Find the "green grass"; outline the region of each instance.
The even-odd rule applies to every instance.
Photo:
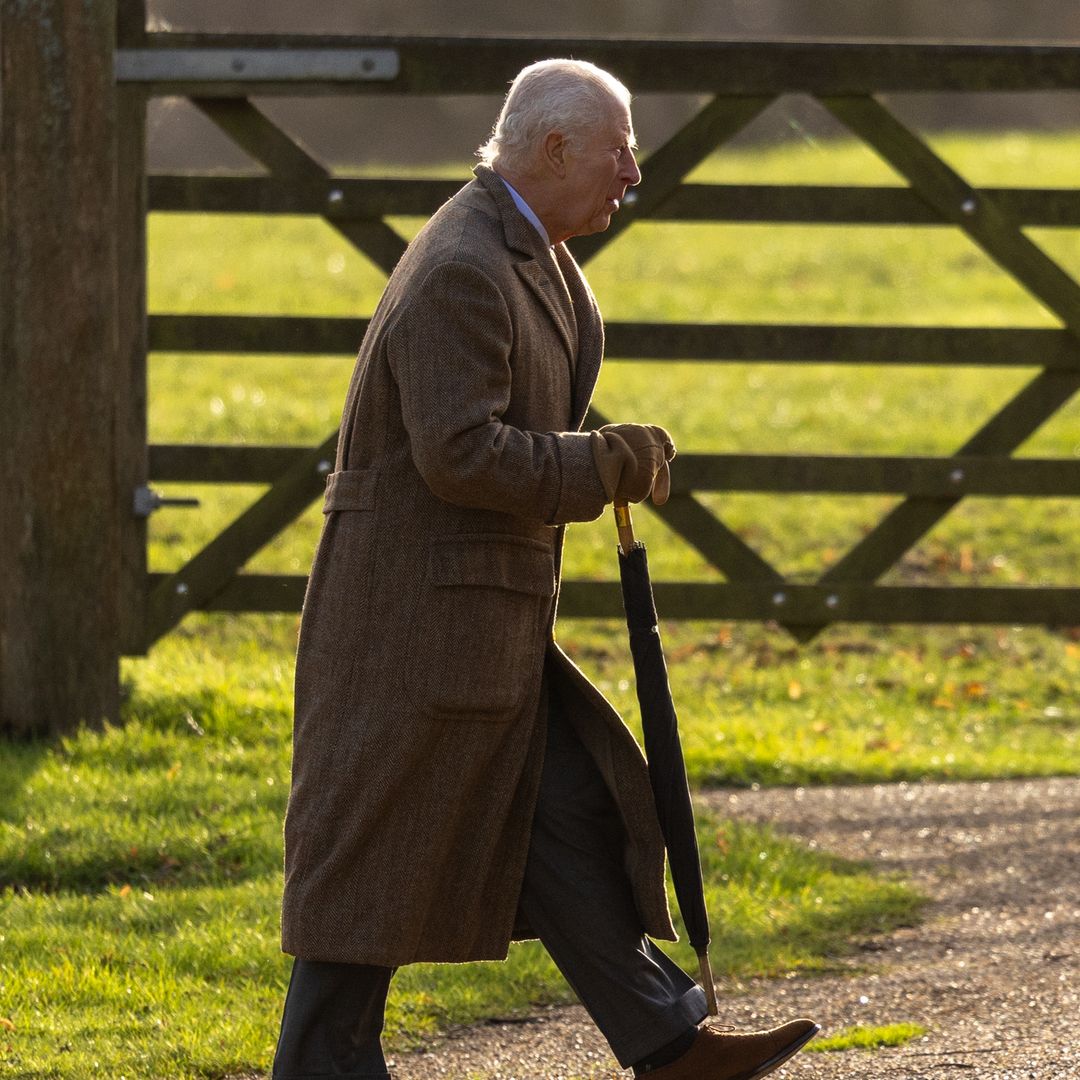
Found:
[[[815,1039],[807,1047],[807,1051],[832,1052],[853,1049],[875,1049],[885,1047],[899,1047],[928,1033],[927,1029],[918,1024],[908,1023],[898,1023],[889,1025],[869,1027],[857,1026],[844,1029],[833,1035]]]
[[[52,747],[0,747],[0,771],[16,780],[7,790],[0,834],[0,1064],[14,1077],[216,1077],[269,1064],[289,966],[277,945],[281,850],[280,828],[287,772],[288,708],[247,677],[259,661],[254,648],[240,654],[226,684],[210,660],[185,695],[152,679],[127,702],[123,727],[81,732]],[[713,956],[718,974],[739,978],[835,968],[856,939],[915,919],[920,899],[901,883],[762,830],[702,815],[700,839],[715,934]],[[507,964],[409,967],[397,975],[388,1012],[388,1044],[402,1050],[432,1031],[488,1016],[519,1013],[535,1004],[570,1000],[570,993],[539,945],[516,945]],[[687,967],[694,957],[681,943],[672,952]]]
[[[1080,649],[1074,641],[1036,629],[958,630],[902,628],[891,631],[835,629],[811,647],[798,647],[779,630],[723,625],[667,624],[664,629],[673,692],[679,711],[688,770],[693,782],[744,785],[958,779],[1075,773],[1080,766],[1080,716],[1076,711],[1075,687],[1080,668]],[[605,639],[605,627],[584,623],[564,644],[632,723],[637,716],[630,664]]]
[[[0,1069],[13,1077],[218,1077],[268,1064],[287,973],[277,946],[281,819],[287,787],[295,616],[190,617],[145,658],[126,660],[123,725],[50,743],[0,745]],[[1074,690],[1080,670],[1080,634],[1031,628],[834,628],[803,648],[772,626],[664,623],[663,630],[691,777],[698,784],[865,782],[1071,773],[1080,768],[1080,722]],[[589,266],[589,277],[608,318],[1048,326],[1055,320],[964,240],[946,230],[647,225],[630,230]],[[949,453],[1032,376],[1030,372],[751,364],[629,363],[613,358],[600,378],[596,405],[615,419],[665,423],[684,451]],[[858,937],[916,918],[919,900],[900,884],[769,834],[710,818],[701,825],[719,972],[735,977],[836,967]],[[154,312],[368,315],[384,278],[325,225],[308,219],[155,215],[150,222],[150,305]],[[149,369],[151,441],[313,443],[336,426],[351,358],[154,355]],[[1078,518],[1069,500],[965,500],[884,579],[915,583],[1076,584]],[[398,1049],[424,1032],[567,997],[542,950],[526,944],[505,965],[407,969],[396,979],[387,1025]],[[704,498],[739,535],[799,581],[815,578],[890,507],[890,498],[779,497],[715,494]],[[936,140],[938,149],[976,183],[1077,185],[1080,137],[1009,135]],[[721,153],[694,177],[726,181],[895,183],[889,169],[855,144],[805,143],[764,152]],[[166,494],[199,494],[200,510],[165,509],[150,520],[150,566],[161,571],[181,565],[259,493],[257,488],[166,485]],[[636,708],[622,628],[615,622],[560,623],[559,640],[634,725]],[[637,522],[659,579],[718,580],[719,575],[645,510]],[[608,519],[570,529],[565,571],[572,577],[615,579],[612,524]],[[322,516],[316,506],[251,560],[251,570],[306,573]],[[1080,401],[1073,401],[1020,448],[1023,455],[1080,457]],[[1080,237],[1073,231],[1029,231],[1072,271],[1080,270]]]

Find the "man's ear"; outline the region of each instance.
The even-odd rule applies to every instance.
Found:
[[[565,177],[566,167],[566,160],[567,140],[561,132],[553,131],[546,135],[542,144],[543,158],[545,164],[548,169],[560,178]]]

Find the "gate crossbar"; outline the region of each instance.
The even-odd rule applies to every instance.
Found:
[[[1080,588],[886,587],[875,582],[966,496],[1080,496],[1080,462],[1011,458],[1012,453],[1080,390],[1080,285],[1023,232],[1024,225],[1080,226],[1080,190],[978,188],[968,183],[873,95],[885,91],[1080,88],[1080,50],[1072,47],[911,45],[873,43],[591,42],[454,39],[348,39],[150,34],[140,49],[117,51],[118,78],[151,94],[181,92],[269,173],[260,177],[150,176],[150,210],[317,214],[389,274],[406,243],[383,219],[394,214],[427,216],[459,186],[451,180],[362,179],[334,176],[247,99],[254,93],[403,93],[498,92],[525,62],[567,50],[613,69],[638,91],[692,91],[711,95],[694,117],[644,163],[645,180],[606,233],[580,238],[571,246],[585,263],[639,221],[811,222],[958,228],[1063,323],[1059,329],[953,327],[611,323],[607,328],[610,358],[807,363],[1035,366],[1040,372],[948,458],[761,455],[682,455],[669,503],[653,511],[706,558],[727,581],[657,583],[663,609],[680,618],[775,619],[804,641],[834,621],[1080,623]],[[156,479],[271,484],[267,493],[177,573],[150,575],[148,645],[191,610],[297,610],[303,596],[303,577],[239,574],[247,560],[318,497],[337,433],[315,448],[151,446],[150,473]],[[895,170],[909,186],[863,188],[702,184],[686,179],[701,162],[767,109],[778,94],[807,92]],[[714,490],[899,494],[904,499],[814,583],[791,583],[694,495]],[[150,349],[188,352],[351,353],[363,332],[364,320],[160,315],[149,318]],[[617,585],[568,581],[562,606],[563,615],[617,615]],[[355,66],[382,48],[378,74]],[[226,57],[236,78],[218,77]],[[587,423],[604,423],[602,412],[592,409]]]

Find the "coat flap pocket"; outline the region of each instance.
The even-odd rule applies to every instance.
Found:
[[[435,586],[460,585],[499,588],[542,596],[553,596],[555,591],[553,554],[546,544],[526,538],[501,535],[473,535],[437,542],[433,547],[430,560],[430,579]]]
[[[374,509],[377,469],[359,469],[338,471],[330,474],[327,478],[323,514],[338,511],[361,511]]]

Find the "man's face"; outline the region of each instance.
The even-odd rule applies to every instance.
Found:
[[[575,146],[567,149],[565,178],[561,193],[567,236],[596,233],[608,229],[612,215],[618,210],[627,189],[640,183],[641,177],[633,151],[634,138],[630,113],[622,104],[613,100],[607,116],[594,128],[579,138]]]

